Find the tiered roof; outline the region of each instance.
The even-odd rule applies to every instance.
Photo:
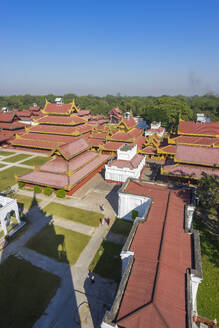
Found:
[[[140,328],[151,327],[161,328],[166,327],[187,327],[186,297],[185,280],[187,269],[193,267],[191,246],[192,240],[192,236],[184,232],[184,207],[189,195],[181,191],[172,191],[164,187],[136,180],[129,179],[120,190],[120,192],[142,196],[151,197],[153,201],[145,222],[139,224],[133,238],[131,245],[128,250],[134,253],[134,260],[119,308],[114,321],[118,327]]]
[[[85,139],[81,138],[77,140],[68,144],[63,145],[59,146],[51,152],[50,156],[55,154],[56,158],[39,167],[38,169],[19,178],[19,180],[28,183],[51,187],[56,189],[61,188],[69,191],[86,178],[94,171],[104,164],[110,157],[107,155],[101,155],[95,152],[89,150],[90,146]]]
[[[178,130],[178,134],[181,135],[203,136],[208,137],[206,136],[213,137],[219,137],[219,122],[208,122],[204,123],[189,121],[182,121],[182,119],[179,123]]]
[[[219,166],[219,148],[211,148],[207,147],[195,146],[182,145],[178,144],[176,148],[175,162],[187,163],[199,165],[210,166]]]
[[[169,144],[181,144],[190,145],[205,146],[210,147],[214,146],[215,147],[219,147],[219,138],[211,137],[199,137],[182,135],[174,138],[169,138],[168,141]]]
[[[161,173],[164,175],[170,175],[176,176],[181,178],[182,177],[190,179],[198,179],[202,178],[202,174],[203,172],[209,175],[214,175],[218,177],[219,179],[219,169],[212,168],[208,167],[198,166],[199,165],[194,166],[183,164],[176,164],[174,165],[163,165],[165,166],[161,169],[162,171]]]
[[[35,122],[42,124],[63,125],[77,125],[82,124],[87,122],[86,120],[81,117],[76,116],[78,115],[72,114],[68,116],[61,116],[47,115],[42,117]]]
[[[142,161],[144,158],[144,156],[137,154],[130,160],[114,160],[108,163],[109,168],[110,167],[123,168],[127,168],[131,170],[136,169]]]

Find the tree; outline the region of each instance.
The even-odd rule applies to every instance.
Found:
[[[200,203],[204,208],[209,209],[215,209],[218,213],[219,211],[219,184],[218,177],[214,175],[209,175],[203,172],[202,174],[202,178],[200,180],[199,186],[197,190],[197,192],[199,199]]]

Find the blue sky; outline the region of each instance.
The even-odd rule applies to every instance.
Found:
[[[219,44],[218,40],[219,28],[219,1],[214,0],[184,1],[173,0],[147,1],[111,0],[91,1],[79,0],[63,1],[37,0],[2,0],[0,7],[0,35],[1,39],[0,64],[0,95],[17,94],[43,94],[50,93],[61,94],[72,92],[81,95],[90,94],[102,96],[107,94],[136,95],[143,96],[168,94],[172,95],[179,94],[191,95],[212,92],[219,94]]]

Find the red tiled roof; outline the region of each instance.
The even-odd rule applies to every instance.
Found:
[[[32,126],[29,130],[29,132],[33,133],[37,132],[38,133],[46,133],[57,134],[68,135],[81,134],[92,130],[92,128],[90,125],[86,124],[82,124],[74,127],[70,126],[65,126],[41,125]]]
[[[140,136],[136,138],[134,142],[134,144],[137,144],[139,150],[140,149],[141,149],[145,142],[145,137],[144,136]]]
[[[141,129],[137,127],[136,127],[132,129],[127,133],[132,137],[137,137],[142,135],[142,129]]]
[[[161,127],[157,128],[151,128],[145,131],[148,133],[148,132],[157,133],[165,131],[165,128]]]
[[[87,139],[89,144],[92,146],[98,146],[103,145],[105,141],[102,139],[89,138]]]
[[[81,111],[77,112],[77,115],[80,116],[85,116],[90,115],[90,112],[92,111],[88,110],[79,110]]]
[[[23,111],[16,110],[15,112],[18,117],[21,118],[31,118],[32,113],[28,110],[21,110]]]
[[[108,138],[111,140],[116,140],[120,141],[131,142],[133,141],[133,137],[129,135],[129,133],[119,131],[115,133],[110,137]]]
[[[177,191],[171,191],[164,187],[154,185],[150,183],[131,181],[125,189],[125,192],[145,196],[152,197],[153,202],[146,221],[138,226],[137,230],[131,245],[130,251],[134,252],[134,262],[116,320],[117,327],[136,328],[154,327],[158,328],[175,327],[186,327],[186,304],[185,281],[186,270],[192,266],[191,249],[191,236],[185,233],[183,228],[184,220],[184,208],[186,195]]]
[[[85,177],[89,175],[92,172],[98,167],[102,164],[104,164],[109,158],[109,156],[107,155],[100,155],[94,158],[94,159],[71,176],[70,177],[70,183],[73,187],[75,185]]]
[[[72,114],[72,115],[65,117],[67,116],[62,116],[48,115],[41,118],[37,120],[40,123],[52,124],[69,125],[75,125],[87,122],[82,118],[81,118],[76,115]]]
[[[171,154],[175,154],[176,152],[176,145],[167,145],[167,146],[160,148],[160,150],[162,153]]]
[[[148,146],[144,148],[140,151],[143,152],[145,154],[156,154],[157,152],[157,151],[156,147],[150,146]]]
[[[61,156],[57,156],[57,157],[42,165],[39,168],[41,172],[50,172],[62,174],[67,172],[69,170],[73,171],[77,170],[85,164],[86,164],[92,160],[99,155],[95,152],[91,151],[86,151],[77,156],[68,161],[67,161],[63,158]]]
[[[90,136],[90,138],[100,139],[104,139],[105,140],[107,135],[109,135],[105,132],[94,132],[94,130]]]
[[[176,147],[176,151],[175,160],[177,162],[181,162],[205,165],[213,166],[214,165],[219,165],[219,148],[213,148],[198,146],[191,146],[178,144]]]
[[[109,112],[109,115],[115,115],[119,117],[122,117],[122,110],[118,107],[114,107],[116,108],[112,108]]]
[[[25,139],[13,139],[10,143],[15,146],[20,146],[29,148],[33,148],[46,149],[51,150],[58,145],[63,144],[60,142],[54,143],[54,142],[47,140],[43,140]]]
[[[34,171],[23,176],[18,179],[21,181],[25,181],[23,182],[37,184],[45,186],[50,186],[56,188],[60,188],[64,189],[66,187],[69,189],[73,188],[73,187],[90,174],[97,168],[108,160],[109,156],[107,155],[98,155],[100,156],[95,156],[95,158],[87,163],[88,164],[82,167],[82,168],[78,170],[69,177],[66,175],[60,174],[56,174],[48,172]],[[93,154],[97,155],[97,153]]]
[[[142,161],[144,158],[144,156],[137,154],[129,161],[130,160],[114,160],[108,163],[109,168],[110,167],[125,168],[129,168],[131,170],[136,169]]]
[[[102,149],[110,151],[115,151],[121,147],[123,144],[124,146],[124,142],[115,142],[111,141],[109,142],[108,142],[102,146]]]
[[[137,124],[133,118],[133,117],[128,118],[130,119],[124,119],[124,121],[126,125],[128,128],[135,127]]]
[[[60,142],[61,143],[68,143],[79,139],[80,137],[71,136],[59,135],[48,134],[32,133],[26,133],[22,134],[22,139],[36,140],[45,141],[50,141],[54,143]]]
[[[0,111],[0,122],[11,122],[13,121],[15,117],[15,113],[13,112],[4,113]]]
[[[174,143],[181,144],[192,144],[197,145],[210,146],[214,144],[219,142],[219,138],[209,137],[203,137],[185,136],[178,136],[178,137],[170,139],[170,141],[173,141]]]
[[[68,114],[72,106],[72,104],[61,104],[63,105],[52,104],[48,103],[50,104],[47,104],[44,110],[44,112],[52,114],[52,113],[63,114]]]
[[[179,123],[178,130],[178,134],[198,135],[205,136],[219,136],[219,122],[210,122],[204,123],[188,121],[180,121]]]
[[[11,123],[6,123],[0,122],[0,129],[5,129],[10,130],[21,129],[25,127],[26,125],[17,121],[15,121]]]
[[[69,160],[84,151],[90,149],[90,145],[88,143],[84,138],[81,138],[77,140],[70,143],[59,146],[58,149],[54,150],[54,152],[57,151],[66,159]]]
[[[4,142],[10,139],[12,137],[7,135],[1,134],[0,134],[0,143]]]
[[[30,106],[29,109],[31,111],[36,111],[34,112],[39,111],[40,111],[40,106]]]
[[[173,175],[181,177],[187,177],[191,178],[198,179],[202,177],[202,172],[204,172],[209,175],[215,175],[219,177],[219,169],[213,169],[208,167],[198,166],[189,165],[181,164],[176,164],[174,165],[165,165],[163,168],[163,170],[164,174],[169,175]]]

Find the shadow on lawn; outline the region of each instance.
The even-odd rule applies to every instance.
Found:
[[[26,215],[32,223],[24,233],[17,240],[12,240],[8,247],[6,247],[2,253],[2,259],[5,257],[4,252],[8,253],[11,247],[11,253],[13,254],[13,247],[16,248],[19,258],[13,255],[6,258],[0,266],[0,307],[1,311],[0,322],[0,327],[3,328],[9,327],[13,328],[42,327],[80,327],[80,318],[78,313],[77,304],[75,296],[70,264],[66,254],[65,235],[56,233],[56,228],[53,224],[52,220],[52,216],[47,216],[40,207],[34,194],[28,213],[27,211]],[[48,223],[42,229],[31,238],[30,229],[34,229],[36,226],[37,219],[41,225],[43,219]],[[23,249],[23,253],[19,252],[19,248],[23,245],[34,251],[31,257]],[[49,257],[42,257],[39,255],[45,255]],[[58,261],[56,265],[53,259]]]
[[[115,186],[114,186],[112,190],[107,194],[105,198],[109,202],[116,214],[118,214],[118,191],[121,187],[121,185],[117,185]]]

